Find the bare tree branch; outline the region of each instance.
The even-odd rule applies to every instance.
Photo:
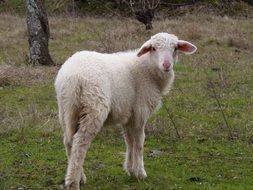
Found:
[[[144,24],[146,26],[146,30],[148,30],[152,29],[152,22],[154,15],[154,10],[159,6],[160,2],[160,0],[122,0],[130,9],[133,14],[134,14],[136,19],[140,22]]]

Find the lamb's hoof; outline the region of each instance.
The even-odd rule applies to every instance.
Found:
[[[133,176],[133,172],[130,166],[127,166],[126,162],[123,166],[124,171],[126,172],[128,176]]]
[[[125,169],[126,173],[130,176],[133,176],[139,179],[143,179],[147,177],[147,175],[145,169],[133,170],[129,169]]]
[[[67,189],[68,190],[79,190],[80,189],[79,184],[79,182],[78,181],[74,181],[67,179],[65,181],[65,185]]]
[[[85,184],[86,182],[86,175],[83,173],[82,172],[80,179],[80,184]]]
[[[139,179],[143,179],[147,177],[147,176],[146,172],[144,168],[138,170],[136,170],[133,172],[134,176]]]
[[[127,169],[124,169],[128,176],[132,176],[132,172]]]

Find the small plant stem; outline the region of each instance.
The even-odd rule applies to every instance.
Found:
[[[232,140],[233,139],[233,135],[231,130],[231,126],[230,128],[227,118],[223,109],[219,98],[215,89],[215,85],[214,84],[211,80],[210,78],[209,80],[209,84],[210,82],[212,93],[213,91],[214,98],[216,101],[218,106],[221,113],[227,129],[228,129],[229,136]]]
[[[180,133],[179,135],[178,129],[174,120],[171,114],[169,109],[166,105],[165,103],[164,106],[169,118],[170,119],[173,126],[175,130],[177,138],[181,138]]]

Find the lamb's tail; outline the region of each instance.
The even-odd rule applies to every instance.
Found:
[[[69,83],[62,83],[58,89],[56,89],[57,93],[57,98],[59,114],[59,121],[63,131],[64,131],[64,141],[71,142],[73,136],[76,132],[78,128],[79,107],[80,105],[80,88],[76,86],[72,85],[68,82]]]

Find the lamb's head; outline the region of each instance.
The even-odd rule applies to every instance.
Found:
[[[181,51],[187,54],[191,54],[195,52],[197,49],[197,47],[189,42],[183,40],[179,40],[178,37],[172,34],[164,33],[159,33],[151,37],[151,39],[144,43],[138,52],[137,55],[139,57],[147,53],[149,53],[149,58],[152,63],[157,65],[161,71],[166,73],[172,70],[173,69],[173,65],[177,62],[177,51]]]

